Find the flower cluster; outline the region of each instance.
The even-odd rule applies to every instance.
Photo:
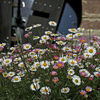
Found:
[[[50,31],[46,31],[44,35],[40,37],[41,36],[34,36],[31,38],[33,42],[38,40],[37,45],[33,47],[31,43],[29,42],[22,45],[18,45],[14,47],[13,48],[12,46],[7,54],[3,53],[1,54],[0,61],[0,72],[3,77],[6,78],[12,82],[17,83],[15,82],[19,83],[23,81],[23,79],[26,83],[30,81],[30,88],[33,92],[37,92],[43,95],[49,95],[54,97],[50,97],[55,99],[54,94],[58,96],[59,98],[59,95],[65,98],[67,94],[68,99],[69,98],[73,98],[73,94],[77,93],[81,95],[80,96],[89,98],[90,93],[95,92],[95,90],[97,90],[100,78],[100,53],[99,55],[100,47],[100,37],[98,36],[93,36],[89,42],[87,44],[87,40],[85,36],[83,36],[84,32],[84,28],[79,28],[77,29],[69,29],[69,31],[73,33],[71,33],[64,36],[60,34],[56,34]],[[30,27],[25,30],[28,31],[32,29],[34,27],[38,27],[42,25],[38,24]],[[54,26],[58,25],[53,21],[51,21],[50,20],[49,25]],[[31,36],[31,34],[25,34],[26,39],[27,38]],[[3,44],[0,44],[0,46],[5,46],[4,42]]]

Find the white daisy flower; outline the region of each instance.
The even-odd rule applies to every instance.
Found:
[[[52,31],[45,31],[45,34],[48,35],[52,33]]]
[[[14,61],[18,62],[21,61],[21,57],[17,57],[19,58],[15,58]]]
[[[51,36],[55,36],[55,37],[60,35],[58,34],[50,34]]]
[[[98,72],[100,72],[100,67],[97,67],[94,69]]]
[[[44,35],[40,38],[43,40],[47,40],[51,38],[47,35]]]
[[[72,59],[69,59],[68,62],[71,66],[75,66],[78,65],[76,60]]]
[[[15,74],[15,72],[9,72],[8,75],[9,77],[13,77]]]
[[[52,26],[57,26],[57,23],[54,21],[49,21],[49,25]]]
[[[72,29],[68,29],[69,32],[76,33],[77,31],[77,29],[73,28]]]
[[[40,80],[38,79],[33,79],[33,83],[39,84],[40,82]]]
[[[38,54],[44,54],[46,50],[44,49],[40,49],[38,52]]]
[[[69,93],[70,89],[69,87],[65,87],[67,88],[62,88],[61,91],[61,93]]]
[[[33,40],[37,40],[41,37],[38,36],[33,36]]]
[[[20,82],[21,81],[21,77],[19,76],[14,76],[11,81],[12,82]]]
[[[89,53],[85,53],[83,54],[85,58],[92,58],[94,56],[89,54]]]
[[[75,73],[76,72],[72,69],[69,69],[68,71],[68,75],[74,75]]]
[[[17,76],[24,77],[25,76],[25,72],[23,71],[16,74],[19,75]]]
[[[40,85],[35,83],[32,83],[30,87],[32,91],[36,91],[40,89]]]
[[[77,54],[73,54],[73,57],[77,57]]]
[[[84,31],[86,29],[82,28],[77,28],[78,31]]]
[[[95,55],[96,53],[96,49],[93,47],[87,47],[86,52],[92,55]]]
[[[75,37],[75,35],[71,34],[67,34],[66,37],[67,39],[71,39]]]
[[[11,48],[9,49],[13,51],[17,49],[15,47],[11,47]]]
[[[3,63],[4,65],[8,65],[11,64],[12,60],[13,59],[4,59]]]
[[[48,61],[42,61],[40,62],[41,68],[45,69],[49,68],[50,62]]]
[[[81,36],[84,34],[82,33],[76,33],[75,35],[76,37]]]
[[[100,72],[94,72],[94,76],[99,77],[100,77],[100,74],[99,76]]]
[[[24,67],[24,63],[22,62],[21,62],[17,65],[20,67]]]
[[[6,44],[7,43],[1,43],[0,46],[4,47]]]
[[[29,31],[32,30],[33,27],[31,26],[26,28],[25,27],[25,31]]]
[[[37,25],[33,25],[33,28],[39,27],[43,25],[40,24],[35,24]]]
[[[42,87],[40,90],[41,93],[46,95],[49,94],[50,94],[51,90],[50,88],[46,86],[47,87]]]
[[[72,77],[72,81],[75,85],[79,85],[77,86],[81,85],[81,80],[79,76],[75,75]]]
[[[23,44],[23,49],[28,50],[32,47],[30,44]]]
[[[35,52],[31,52],[27,55],[33,57],[36,53]]]
[[[90,75],[89,71],[88,71],[85,69],[80,69],[79,72],[80,73],[82,72],[87,74],[86,75],[85,77],[89,77]]]
[[[8,73],[7,72],[3,72],[2,74],[4,78],[7,78],[8,77]]]
[[[60,57],[59,60],[60,61],[64,63],[68,62],[67,61],[67,59],[65,55],[64,57]]]
[[[8,55],[12,55],[12,52],[7,52]]]
[[[39,42],[42,44],[42,43],[46,43],[46,40],[41,39]]]
[[[84,68],[84,65],[81,63],[79,63],[78,66],[80,68]]]
[[[30,71],[35,71],[33,72],[37,71],[37,67],[33,65],[32,65],[30,69]]]
[[[34,66],[39,67],[40,65],[40,63],[38,62],[34,62]]]
[[[67,51],[71,51],[73,50],[69,47],[63,47],[62,50],[66,52]]]
[[[97,43],[93,43],[93,46],[98,47],[99,47],[99,44]]]
[[[32,58],[37,59],[39,57],[37,55],[33,55]]]
[[[55,42],[59,45],[65,45],[67,43],[62,41],[61,41],[57,41]]]
[[[74,49],[72,50],[74,54],[75,53],[78,52]]]

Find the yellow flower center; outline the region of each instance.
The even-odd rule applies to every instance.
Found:
[[[59,42],[59,44],[64,44],[61,42]]]
[[[4,61],[7,63],[9,63],[9,60]]]
[[[85,90],[89,92],[90,90],[90,88],[88,88]]]
[[[19,64],[23,67],[25,65],[23,64]]]
[[[64,92],[67,92],[69,90],[65,89],[64,88]]]
[[[71,64],[75,64],[74,60],[73,62],[72,60]]]
[[[48,89],[45,88],[43,91],[44,92],[48,92]]]
[[[44,61],[43,66],[47,66],[47,63],[45,62]]]
[[[64,57],[63,59],[62,57],[61,61],[65,61]]]
[[[37,63],[36,66],[39,66],[39,63]]]
[[[72,29],[72,31],[75,31],[75,29]]]
[[[37,89],[37,85],[33,85],[33,88]]]
[[[26,47],[27,48],[29,48],[28,44]]]
[[[47,39],[47,37],[43,37],[43,39]]]
[[[40,53],[43,53],[43,51],[40,51]]]
[[[76,78],[75,81],[77,84],[79,82]]]
[[[66,51],[70,50],[68,49],[70,48],[66,48]]]
[[[69,35],[69,37],[72,37],[72,35]]]
[[[83,40],[82,38],[81,42],[85,42],[84,38]]]
[[[92,53],[93,53],[93,49],[90,49],[89,52]]]
[[[2,43],[1,46],[4,46]]]
[[[16,81],[18,81],[18,78],[13,79]]]
[[[33,67],[32,70],[35,70],[37,68]]]

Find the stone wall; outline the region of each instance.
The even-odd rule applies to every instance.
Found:
[[[84,27],[86,29],[93,29],[94,32],[90,34],[94,35],[95,34],[100,36],[100,0],[82,0],[82,7],[83,5],[82,10],[82,22],[81,27]]]

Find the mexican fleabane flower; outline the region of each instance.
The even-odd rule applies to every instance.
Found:
[[[70,39],[72,39],[76,36],[72,34],[69,34],[65,36],[67,37],[65,38]]]
[[[74,75],[75,71],[73,69],[69,69],[68,71],[68,75]]]
[[[74,66],[78,65],[76,60],[72,59],[69,59],[68,61],[69,65]]]
[[[46,87],[42,87],[40,90],[41,93],[47,95],[51,93],[51,91],[50,87],[44,86]]]
[[[85,95],[87,92],[85,90],[81,90],[80,93],[81,95]]]
[[[12,82],[20,82],[21,81],[21,77],[19,76],[14,76],[11,81]]]
[[[57,26],[57,23],[54,21],[49,21],[49,25],[52,26]]]
[[[24,63],[22,62],[21,62],[17,65],[20,67],[24,67]]]
[[[40,79],[36,79],[38,78],[34,79],[33,78],[33,83],[39,84],[40,83]]]
[[[59,61],[64,63],[67,62],[67,58],[64,56],[62,57],[61,58],[60,56]]]
[[[50,62],[48,61],[42,61],[40,62],[41,68],[45,69],[49,68],[50,64]]]
[[[37,66],[32,65],[30,69],[30,71],[34,71],[33,72],[37,71]]]
[[[61,91],[61,93],[69,93],[70,89],[69,87],[65,87],[67,88],[62,88]]]
[[[32,45],[31,47],[31,44],[23,44],[23,49],[27,50],[31,49]]]
[[[92,91],[92,87],[88,86],[85,88],[87,92],[91,92]]]
[[[89,77],[90,75],[89,71],[85,69],[80,69],[79,72],[80,74],[84,74],[84,77]]]
[[[73,28],[71,28],[67,30],[70,32],[75,33],[77,32],[77,29]]]
[[[73,50],[69,47],[63,47],[62,49],[64,52],[71,51]]]
[[[81,85],[81,78],[79,76],[75,75],[72,77],[72,82],[76,85],[78,86]]]
[[[45,31],[45,34],[48,35],[52,33],[52,31]]]
[[[34,91],[38,91],[36,90],[40,89],[40,85],[36,83],[32,83],[30,86],[31,90]]]
[[[60,41],[55,42],[59,45],[65,45],[67,43],[62,41]]]
[[[7,58],[9,59],[4,59],[3,63],[4,65],[8,65],[11,64],[12,60],[13,59]]]
[[[15,72],[9,72],[8,75],[9,77],[13,77],[15,74]]]
[[[87,47],[86,50],[87,53],[89,53],[89,55],[95,55],[96,53],[96,49],[93,47]]]
[[[40,38],[43,40],[47,40],[51,38],[47,35],[44,35]]]

